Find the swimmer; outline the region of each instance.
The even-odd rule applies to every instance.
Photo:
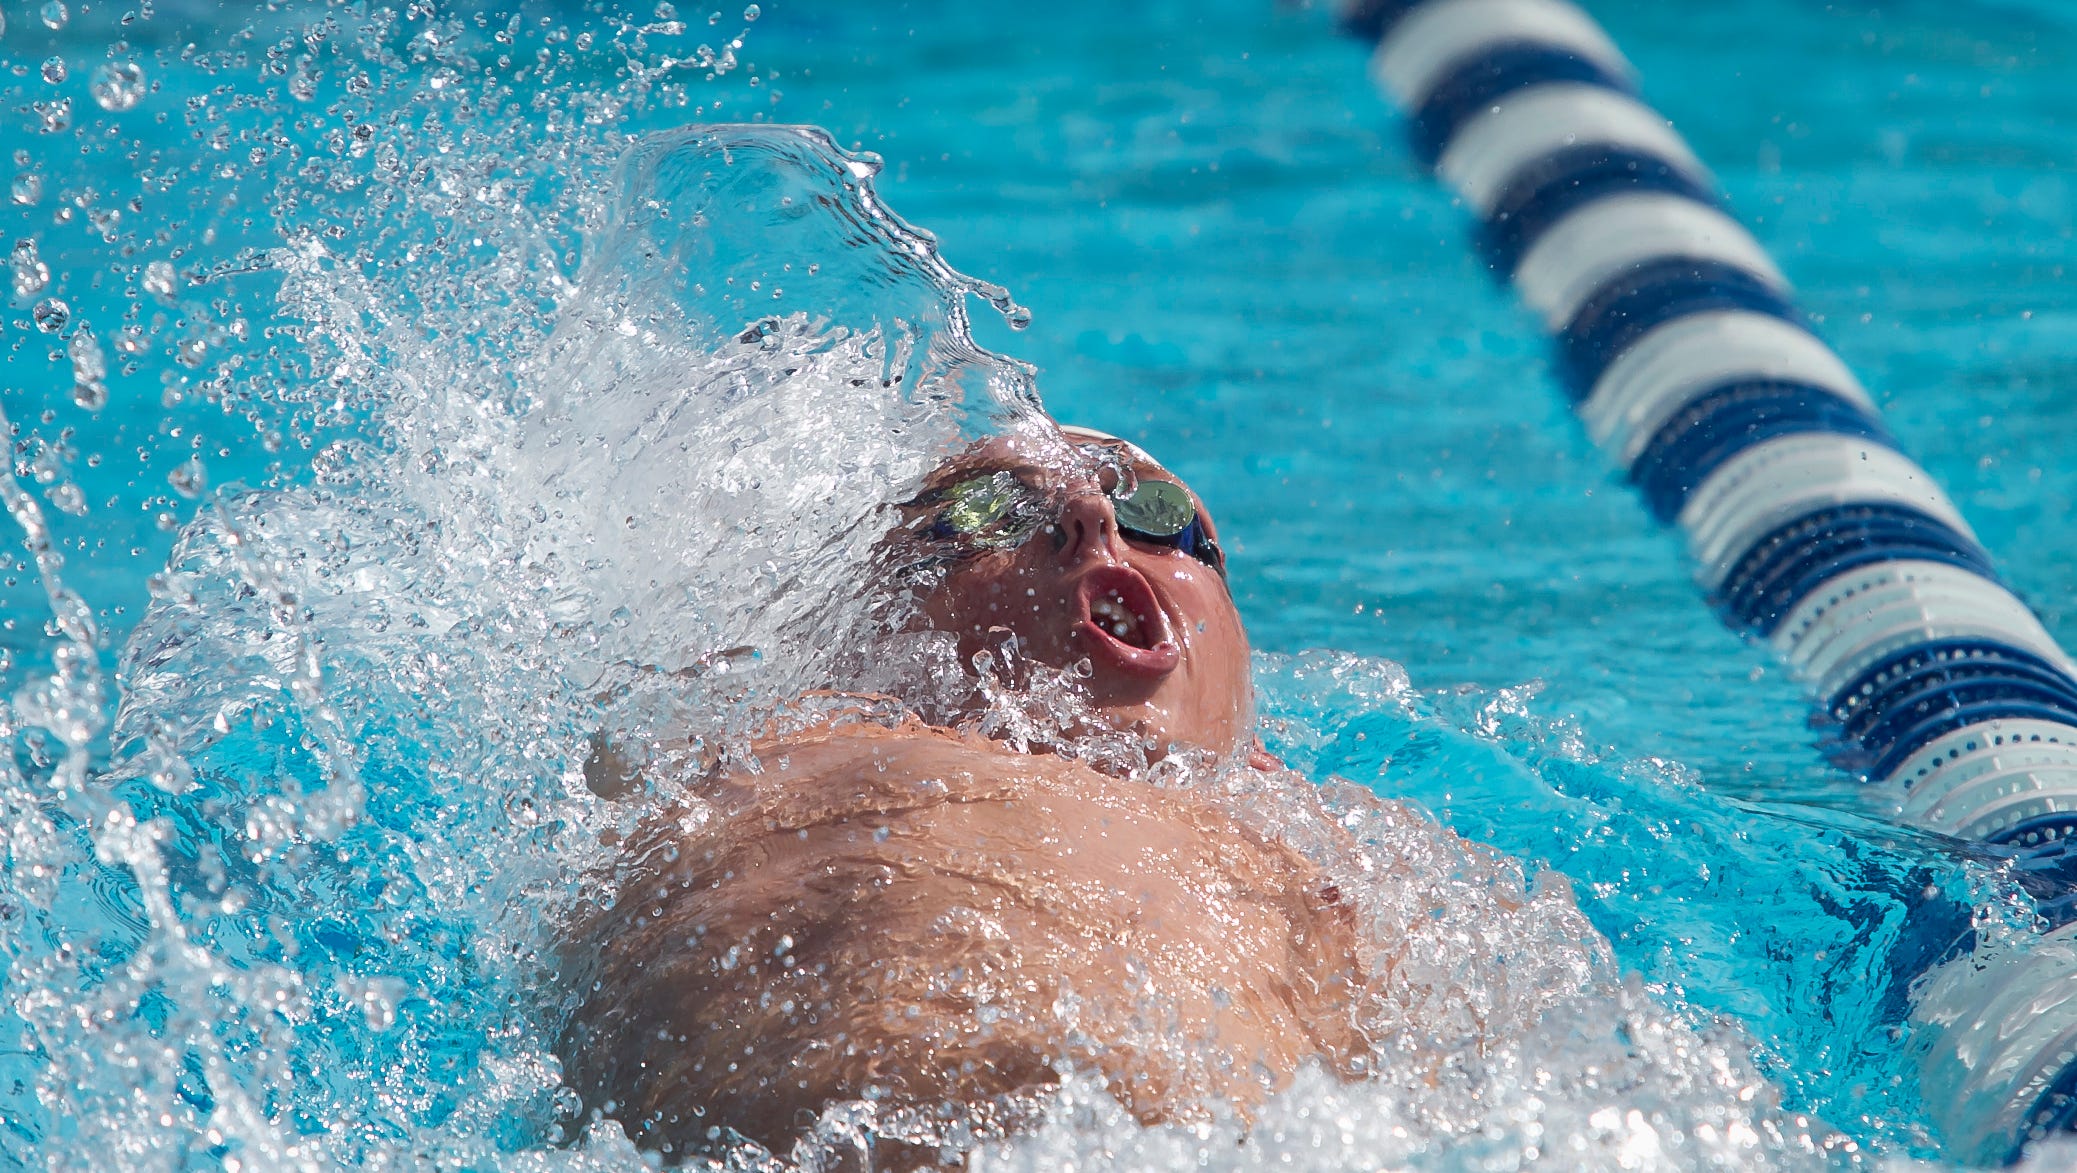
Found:
[[[830,724],[759,743],[760,771],[720,771],[700,792],[712,813],[696,828],[659,818],[629,843],[634,873],[619,902],[581,934],[579,951],[597,971],[563,1046],[570,1083],[642,1145],[674,1158],[743,1136],[783,1154],[830,1102],[862,1099],[914,1121],[1012,1121],[1017,1105],[1058,1082],[1062,1063],[1096,1075],[1143,1122],[1202,1118],[1208,1104],[1246,1112],[1308,1063],[1354,1079],[1369,1053],[1362,1004],[1378,977],[1363,959],[1354,914],[1318,862],[1194,790],[1054,752],[1020,752],[973,729],[972,713]],[[1183,482],[1133,444],[1070,428],[1070,441],[990,440],[942,466],[904,509],[889,548],[930,551],[942,572],[922,593],[916,624],[957,638],[960,663],[1003,650],[1079,678],[1092,717],[1141,740],[1149,762],[1190,748],[1273,772],[1281,767],[1253,742],[1249,650],[1211,515]],[[930,1164],[937,1151],[883,1144],[876,1165]]]

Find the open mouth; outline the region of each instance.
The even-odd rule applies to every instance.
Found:
[[[1087,574],[1080,585],[1083,618],[1077,629],[1095,658],[1136,674],[1163,675],[1173,670],[1179,661],[1179,650],[1173,639],[1165,617],[1144,577],[1127,567],[1102,566]]]

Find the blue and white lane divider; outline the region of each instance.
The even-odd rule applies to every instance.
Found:
[[[1810,329],[1787,280],[1753,236],[1723,208],[1710,173],[1665,118],[1639,99],[1633,68],[1596,22],[1565,0],[1348,0],[1343,27],[1375,43],[1372,76],[1407,115],[1412,147],[1479,217],[1478,251],[1542,318],[1557,344],[1557,372],[1593,439],[1629,476],[1655,516],[1685,532],[1699,583],[1730,623],[1769,643],[1808,686],[1834,727],[1835,758],[1892,791],[1900,821],[2011,849],[2023,875],[2077,881],[2077,666],[2004,582],[1954,503],[1893,439],[1863,385]],[[2042,945],[2005,966],[2007,980],[1971,986],[1949,965],[1915,1013],[1946,1028],[1930,1078],[1960,1097],[1948,1123],[1961,1150],[2010,1152],[2029,1132],[2077,1126],[2077,898],[2045,901]]]

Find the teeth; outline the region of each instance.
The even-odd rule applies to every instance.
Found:
[[[1091,606],[1092,616],[1099,625],[1124,642],[1136,642],[1140,627],[1140,619],[1117,595],[1113,594],[1094,601]]]

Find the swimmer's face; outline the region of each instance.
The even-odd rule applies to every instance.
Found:
[[[1179,741],[1225,753],[1240,747],[1252,718],[1246,635],[1227,589],[1215,529],[1201,502],[1178,478],[1130,445],[1114,442],[1064,443],[1013,438],[987,441],[938,469],[910,508],[909,532],[944,549],[950,569],[922,605],[929,626],[958,635],[962,662],[1014,635],[1021,656],[1063,670],[1088,664],[1084,681],[1093,702],[1116,726],[1148,734],[1158,752]]]

